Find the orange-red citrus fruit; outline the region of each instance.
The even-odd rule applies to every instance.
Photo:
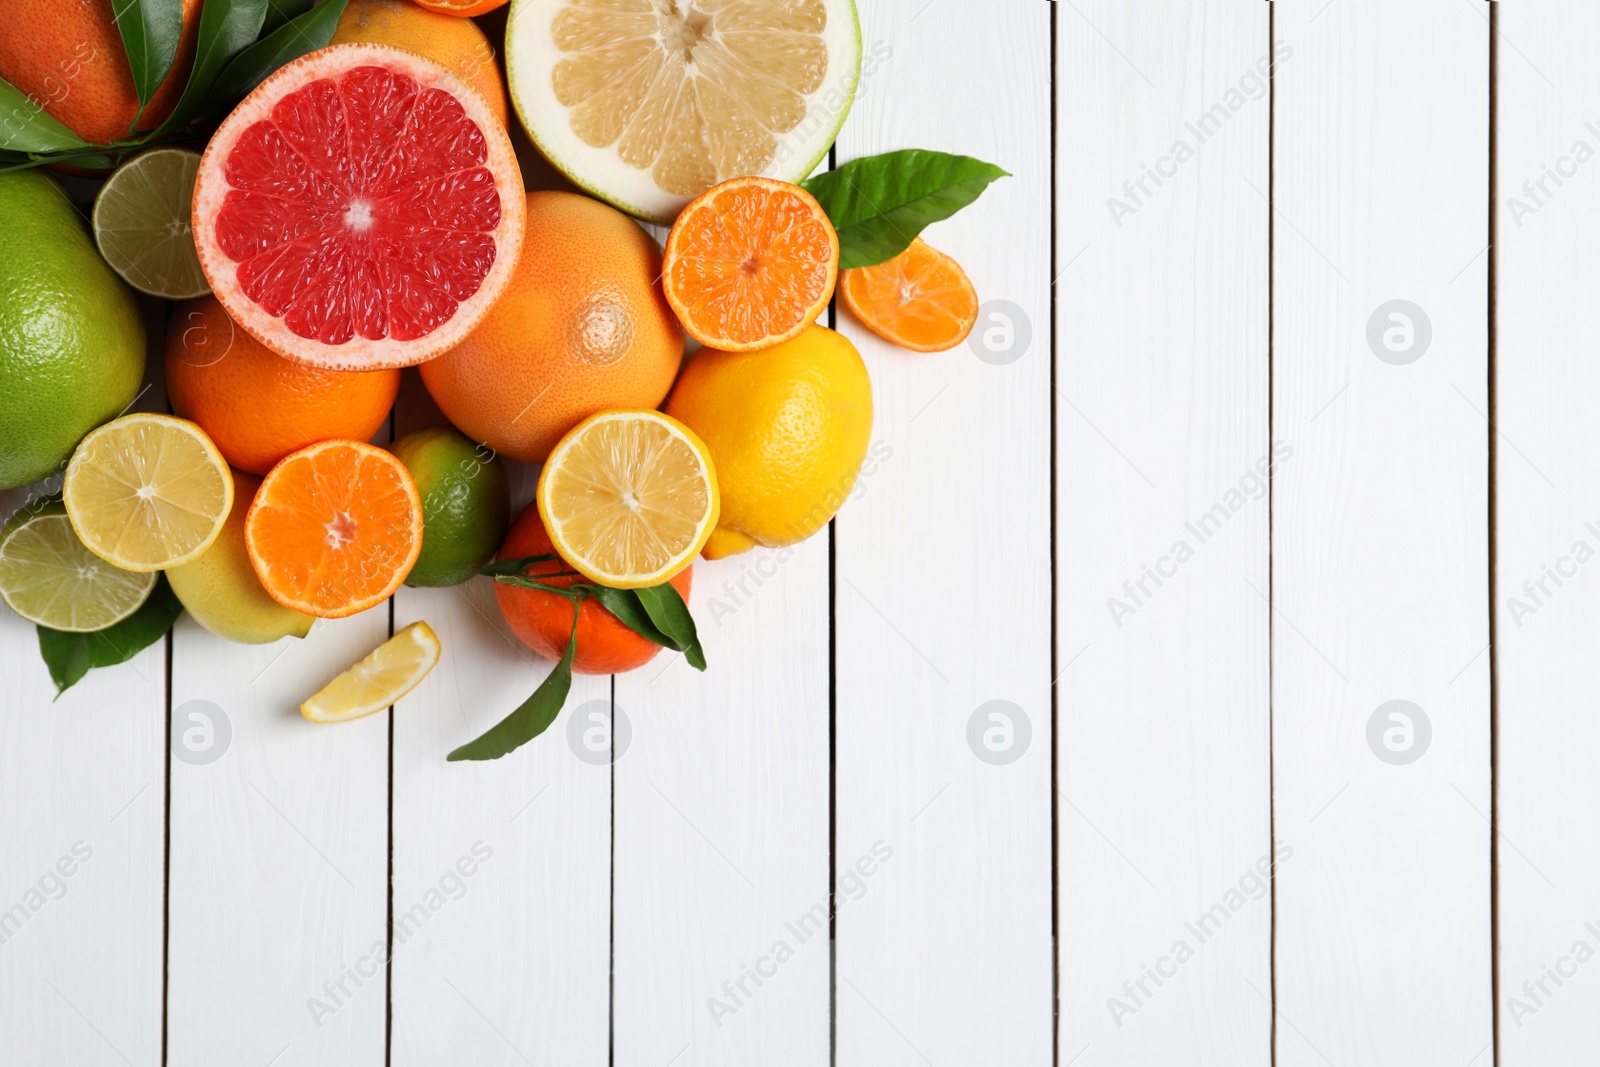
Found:
[[[493,305],[515,269],[523,234],[522,180],[507,133],[485,100],[447,67],[403,49],[377,44],[343,44],[312,52],[277,69],[230,114],[210,141],[201,162],[193,199],[193,228],[201,264],[214,292],[237,323],[276,353],[335,369],[362,370],[409,365],[432,358],[460,341]]]
[[[246,516],[245,536],[251,562],[264,588],[279,603],[312,616],[343,618],[382,602],[398,589],[420,553],[423,531],[423,513],[419,493],[406,467],[389,452],[359,441],[322,441],[292,454],[276,465],[264,479]]]
[[[541,463],[563,435],[587,417],[609,409],[657,408],[673,383],[682,357],[684,338],[658,286],[659,258],[654,242],[638,224],[617,210],[583,196],[559,191],[527,194],[525,254],[499,303],[463,343],[420,369],[426,387],[448,419],[471,438],[512,459]]]
[[[646,664],[662,647],[628,629],[592,597],[584,599],[579,611],[573,669],[579,673],[596,674],[623,673]],[[516,636],[533,651],[551,659],[560,659],[565,652],[573,621],[572,603],[558,594],[518,587],[497,580],[494,590],[501,612]],[[503,560],[555,553],[535,504],[528,505],[512,526],[497,558]],[[557,560],[531,567],[529,576],[563,588],[583,579],[571,576],[556,578],[547,576],[569,569]],[[670,580],[687,604],[692,578],[692,566]]]
[[[686,330],[704,345],[726,351],[746,351],[769,347],[794,337],[819,317],[833,295],[840,253],[836,232],[817,200],[799,186],[763,177],[735,178],[710,188],[685,207],[670,231],[663,253],[663,286],[667,299]]]
[[[508,120],[506,93],[492,44],[478,25],[468,19],[454,18],[409,0],[351,0],[338,23],[330,44],[366,42],[391,45],[412,51],[440,63],[456,73],[482,96],[503,126]]]
[[[844,303],[863,325],[884,339],[914,352],[945,351],[961,343],[970,333],[978,316],[978,298],[969,279],[955,260],[929,246],[919,237],[903,252],[885,262],[873,266],[844,270],[838,288]]]
[[[232,467],[263,476],[285,456],[315,442],[334,438],[368,440],[383,427],[399,389],[399,369],[353,372],[330,370],[285,359],[265,348],[249,334],[237,328],[214,296],[178,305],[170,319],[166,352],[166,382],[174,412],[202,426]]]
[[[111,0],[7,0],[4,6],[5,28],[0,34],[0,76],[84,140],[102,144],[130,136],[131,129],[148,130],[160,124],[175,108],[194,58],[201,0],[182,0],[183,29],[174,63],[142,112],[125,48],[116,24],[116,12],[132,5]]]
[[[495,10],[505,5],[509,0],[418,0],[422,5],[430,10],[458,17],[478,16]]]

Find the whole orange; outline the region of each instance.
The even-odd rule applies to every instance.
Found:
[[[173,411],[201,425],[233,468],[264,475],[282,458],[310,444],[335,438],[365,441],[382,429],[399,389],[399,369],[358,372],[334,371],[292,361],[271,352],[233,322],[216,298],[209,296],[178,305],[170,321],[166,351],[166,384]]]
[[[573,669],[578,673],[595,674],[621,673],[638,668],[653,658],[662,647],[629,629],[592,597],[587,597],[579,608]],[[572,603],[557,594],[495,582],[495,594],[504,619],[523,643],[542,656],[558,660],[565,653],[573,622]],[[514,522],[497,557],[502,560],[550,554],[555,551],[534,504],[530,503]],[[692,581],[692,566],[671,579],[671,583],[687,603]],[[538,578],[568,569],[558,560],[532,567],[528,576]],[[539,579],[564,589],[580,579],[570,576]]]
[[[527,195],[524,249],[515,272],[495,307],[458,346],[419,367],[428,390],[448,419],[470,437],[513,459],[541,463],[563,435],[583,420],[606,409],[656,409],[672,385],[682,359],[684,336],[662,294],[659,278],[659,250],[645,230],[623,213],[586,196],[542,190]]]
[[[201,0],[182,0],[183,30],[174,64],[141,114],[130,64],[114,17],[112,0],[7,0],[5,7],[6,30],[0,34],[0,76],[87,142],[104,143],[127,137],[136,119],[138,130],[152,129],[170,114],[177,102],[195,54]]]
[[[507,123],[508,113],[505,89],[490,39],[471,20],[438,13],[409,0],[351,0],[336,26],[330,45],[354,42],[386,44],[409,50],[449,67],[485,98],[503,126]]]

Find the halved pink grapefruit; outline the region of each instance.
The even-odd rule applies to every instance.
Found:
[[[525,203],[521,177],[508,136],[482,97],[444,66],[401,49],[375,44],[345,44],[319,50],[283,66],[246,97],[214,134],[201,161],[193,199],[193,227],[203,272],[234,320],[269,348],[291,359],[336,369],[365,370],[420,364],[459,342],[489,310],[510,278],[521,250]]]

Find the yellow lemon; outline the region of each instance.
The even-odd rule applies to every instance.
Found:
[[[424,620],[405,627],[367,656],[341,674],[301,705],[303,717],[323,724],[341,722],[370,715],[393,705],[415,688],[440,660],[441,645],[433,630]]]
[[[721,497],[721,518],[703,553],[712,560],[761,545],[782,546],[802,541],[826,526],[849,496],[868,449],[873,415],[870,377],[857,350],[845,336],[815,324],[793,339],[764,350],[736,353],[704,348],[687,363],[663,410],[693,429],[707,443],[717,467]]]
[[[255,644],[268,643],[286,636],[305,637],[313,624],[313,617],[281,605],[264,590],[249,559],[244,530],[245,518],[261,478],[234,471],[234,495],[232,509],[217,539],[199,557],[165,571],[175,595],[194,619],[211,632],[235,642]]]

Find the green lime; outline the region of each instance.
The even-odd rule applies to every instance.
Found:
[[[23,618],[52,629],[71,632],[94,632],[131,616],[147,600],[157,581],[158,573],[134,573],[118,568],[91,552],[78,538],[59,499],[27,504],[8,521],[0,540],[0,596]]]
[[[92,222],[96,242],[106,261],[123,279],[142,292],[165,299],[180,300],[201,297],[211,291],[200,264],[191,228],[191,200],[201,156],[192,150],[159,147],[131,158],[110,175],[94,202]]]
[[[134,296],[95,251],[80,216],[54,179],[31,170],[0,174],[0,233],[5,237],[0,259],[0,464],[0,490],[39,481],[61,467],[84,434],[119,414],[136,396],[145,366],[146,334]]]
[[[504,536],[509,518],[509,490],[504,467],[496,456],[448,425],[418,430],[397,440],[390,450],[411,472],[421,497],[424,517],[424,533],[421,553],[405,584],[412,586],[450,586],[465,582],[491,561]]]

